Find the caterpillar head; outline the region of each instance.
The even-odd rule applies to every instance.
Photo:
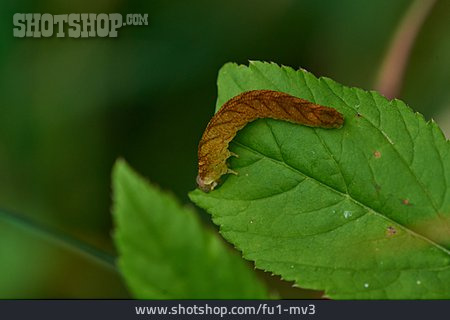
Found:
[[[199,189],[200,189],[205,192],[209,192],[213,190],[217,185],[218,184],[217,181],[213,180],[214,179],[203,178],[198,175],[196,179]]]

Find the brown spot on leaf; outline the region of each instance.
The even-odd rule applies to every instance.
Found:
[[[391,237],[395,235],[397,232],[396,228],[392,227],[394,226],[389,226],[386,231],[386,235],[387,237]]]
[[[402,201],[402,205],[403,204],[407,206],[410,206],[411,204],[409,200],[410,199],[403,199]]]
[[[377,157],[377,159],[381,157],[381,152],[379,151],[375,151],[373,154],[376,159]]]

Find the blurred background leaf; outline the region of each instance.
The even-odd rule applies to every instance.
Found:
[[[181,206],[172,194],[161,190],[155,185],[147,181],[126,164],[125,160],[118,160],[114,167],[112,180],[114,203],[113,213],[115,224],[114,239],[119,252],[119,268],[134,298],[141,299],[269,299],[267,290],[238,252],[228,247],[221,237],[200,223],[196,213],[191,206]]]
[[[411,0],[350,1],[279,0],[251,1],[132,1],[43,1],[20,0],[0,2],[0,206],[22,213],[49,226],[56,227],[112,253],[110,205],[110,172],[116,157],[123,156],[141,173],[188,202],[187,191],[194,188],[196,172],[196,148],[202,132],[213,113],[216,99],[216,79],[219,68],[228,61],[246,64],[249,59],[272,61],[295,68],[302,67],[319,76],[328,76],[341,83],[371,89],[386,50],[401,18],[410,4]],[[128,297],[118,275],[109,275],[103,268],[34,235],[29,235],[9,224],[0,221],[0,297]],[[433,118],[450,133],[450,38],[446,35],[450,25],[450,1],[437,1],[418,36],[406,72],[404,86],[399,97],[428,119]],[[90,12],[148,13],[149,26],[127,26],[120,29],[118,38],[73,39],[69,38],[12,38],[12,15],[19,12],[34,12],[55,14]]]

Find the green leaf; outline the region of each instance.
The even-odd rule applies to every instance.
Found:
[[[206,229],[201,225],[192,209],[180,206],[173,196],[163,192],[140,177],[122,160],[118,160],[113,171],[114,206],[113,211],[116,227],[114,239],[119,252],[119,267],[131,291],[137,299],[153,299],[248,298],[268,298],[264,287],[240,257],[234,253],[212,232]]]
[[[450,298],[450,145],[434,122],[426,123],[421,115],[413,112],[400,100],[389,101],[377,93],[343,86],[327,78],[317,78],[308,72],[261,62],[251,62],[249,67],[227,64],[221,69],[218,80],[219,92],[217,106],[243,91],[258,89],[269,89],[281,91],[336,109],[345,115],[344,128],[330,130],[308,127],[270,119],[261,119],[246,126],[231,143],[231,150],[241,157],[231,159],[231,167],[240,175],[227,177],[223,184],[209,194],[196,190],[190,193],[191,200],[212,214],[213,221],[219,226],[224,237],[242,251],[245,258],[254,261],[258,268],[278,274],[302,287],[327,291],[326,295],[333,298],[376,299]]]

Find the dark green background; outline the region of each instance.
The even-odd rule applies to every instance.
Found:
[[[296,68],[303,67],[318,76],[328,76],[343,84],[371,89],[385,52],[396,28],[411,1],[407,0],[354,1],[275,0],[257,1],[180,1],[1,1],[0,9],[0,207],[18,212],[44,224],[67,232],[109,252],[114,252],[110,237],[111,227],[110,171],[116,158],[122,156],[141,173],[187,202],[187,192],[195,187],[197,142],[214,110],[216,95],[216,78],[219,68],[228,61],[247,63],[248,59],[272,61]],[[128,297],[122,281],[116,273],[7,222],[0,220],[0,298],[58,298]],[[450,134],[450,36],[450,1],[440,0],[435,6],[418,36],[405,77],[405,83],[400,97],[429,120],[432,116]],[[17,12],[62,13],[148,13],[149,26],[127,26],[120,29],[118,38],[73,39],[69,38],[13,38],[12,16]]]

